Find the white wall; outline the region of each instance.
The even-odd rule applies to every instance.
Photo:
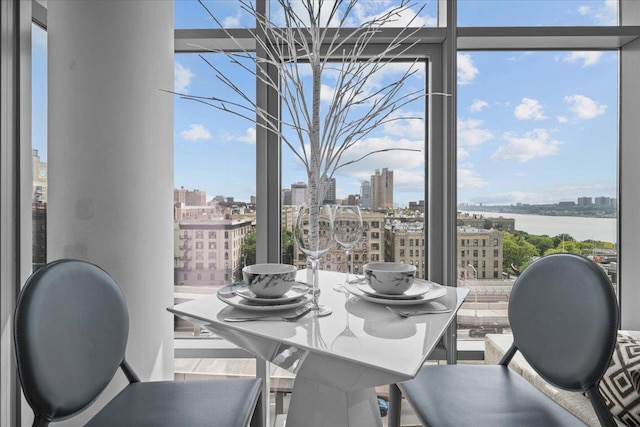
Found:
[[[173,31],[174,1],[78,1],[57,0],[48,2],[48,177],[49,181],[48,230],[48,261],[63,258],[78,258],[97,263],[114,277],[125,293],[130,313],[130,331],[127,358],[142,379],[171,379],[173,375],[173,318],[165,309],[173,304],[173,224],[172,220],[173,174],[173,97],[160,89],[173,90],[174,35]],[[112,397],[126,381],[119,373],[106,394]],[[68,425],[78,425],[94,413],[98,404]]]

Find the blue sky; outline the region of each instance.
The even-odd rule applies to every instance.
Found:
[[[615,52],[460,52],[458,60],[458,201],[473,203],[552,203],[584,196],[616,196],[616,165],[618,58]],[[255,192],[255,127],[249,122],[190,101],[175,99],[175,186],[205,190],[209,196],[224,195],[247,201]],[[514,25],[615,25],[615,2],[600,0],[517,0],[460,0],[458,11],[460,26]],[[395,201],[402,204],[423,198],[424,154],[399,151],[370,157],[337,175],[338,198],[358,192],[361,181],[384,167],[394,170]],[[234,96],[215,79],[215,73],[196,55],[176,55],[175,90],[198,95],[219,95],[224,98]],[[46,82],[46,38],[37,31],[34,37],[34,145],[46,160]],[[397,122],[370,135],[349,154],[353,156],[373,147],[397,146],[424,149],[422,125],[416,120]],[[176,0],[176,28],[206,28],[217,26],[194,0]],[[247,14],[239,13],[237,0],[207,1],[222,22],[238,28],[250,25]],[[283,151],[283,186],[306,180],[299,160],[285,147]],[[251,97],[255,91],[253,80],[222,60],[214,59]],[[388,7],[388,1],[363,1],[359,16],[369,16]],[[435,25],[435,1],[430,1],[421,17],[421,24],[429,26]],[[421,71],[407,83],[410,88],[422,87],[425,74]],[[403,67],[399,65],[374,82],[374,86],[394,77]],[[425,115],[417,102],[404,108],[406,114]],[[324,80],[326,92],[330,92],[332,80],[331,75]]]

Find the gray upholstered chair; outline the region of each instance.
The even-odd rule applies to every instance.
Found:
[[[540,376],[557,388],[584,393],[589,398],[602,426],[616,426],[597,385],[607,369],[615,346],[618,321],[618,308],[612,284],[602,269],[587,258],[571,254],[554,254],[539,259],[526,268],[513,285],[509,305],[509,318],[515,341],[498,365],[460,365],[424,366],[414,379],[397,385],[424,425],[435,427],[448,426],[491,426],[522,426],[541,427],[585,425],[581,421],[506,366],[518,350]],[[399,404],[397,391],[391,403],[395,415]]]
[[[129,321],[125,299],[115,280],[96,265],[77,260],[59,260],[48,264],[32,274],[21,291],[14,314],[14,340],[19,377],[25,397],[35,414],[34,426],[46,426],[51,422],[71,418],[91,405],[109,383],[120,366],[130,383],[91,419],[87,426],[191,426],[246,427],[251,421],[251,426],[262,426],[261,393],[261,379],[141,382],[125,360],[125,351],[128,337]]]

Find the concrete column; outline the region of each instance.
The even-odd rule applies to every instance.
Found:
[[[624,45],[620,51],[620,126],[619,178],[619,227],[618,241],[619,245],[619,276],[621,304],[621,329],[640,329],[640,313],[637,308],[640,297],[640,264],[638,260],[640,256],[640,193],[637,188],[637,184],[640,180],[640,170],[637,165],[640,158],[640,146],[637,139],[640,134],[640,123],[637,118],[640,110],[640,81],[637,76],[640,69],[640,39]],[[620,17],[621,25],[640,25],[640,1],[624,0],[620,2]]]
[[[94,1],[56,0],[48,2],[48,174],[49,183],[48,226],[48,261],[63,258],[78,258],[98,264],[115,278],[126,295],[130,316],[130,329],[127,358],[142,380],[170,379],[173,375],[173,318],[165,309],[173,303],[173,238],[172,231],[173,149],[173,96],[160,90],[173,90],[174,26],[174,1]],[[123,376],[118,374],[104,396],[83,418],[88,418],[125,384]],[[78,425],[84,419],[76,419],[68,425]]]

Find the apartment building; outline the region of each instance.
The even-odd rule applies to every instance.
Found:
[[[350,252],[353,262],[353,273],[361,273],[363,265],[369,262],[385,261],[384,250],[385,246],[384,237],[384,224],[385,218],[384,213],[367,211],[362,211],[363,223],[363,237]],[[335,243],[330,250],[320,259],[320,268],[326,270],[343,272],[347,271],[347,260],[345,256],[345,251]],[[295,247],[294,250],[295,265],[299,268],[306,268],[307,264],[306,256]]]
[[[463,213],[465,214],[458,214],[457,221],[457,226],[467,227],[471,227],[488,230],[495,229],[512,233],[515,231],[515,219],[511,218],[505,218],[501,217],[493,218],[482,215]]]
[[[188,206],[203,206],[207,204],[207,200],[206,192],[202,191],[198,189],[192,190],[185,189],[183,186],[179,189],[174,188],[174,203],[183,203]]]
[[[497,279],[502,277],[503,265],[503,245],[502,232],[496,229],[489,230],[466,226],[459,226],[457,229],[457,245],[458,251],[457,262],[458,278],[465,278],[490,279]]]
[[[424,219],[416,219],[415,221],[403,222],[397,221],[385,227],[385,261],[400,262],[416,266],[416,277],[421,278],[425,278],[425,244]]]
[[[250,218],[236,220],[228,219],[189,220],[178,222],[174,228],[174,242],[178,243],[174,251],[176,285],[205,286],[223,286],[240,277],[243,264],[241,248],[245,238],[253,229],[254,220]]]

